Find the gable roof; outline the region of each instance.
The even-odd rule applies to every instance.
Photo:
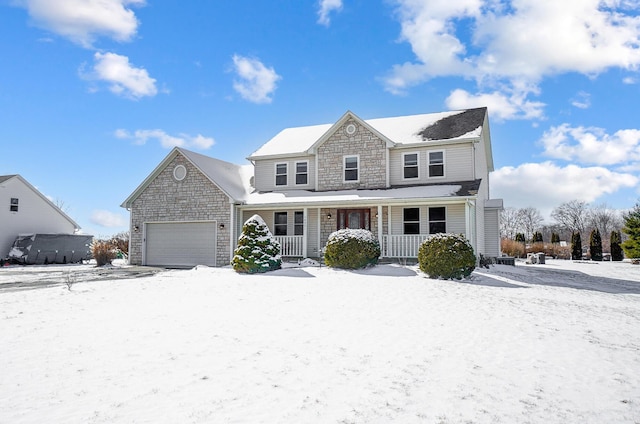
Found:
[[[350,111],[346,112],[336,123],[301,127],[289,128],[283,130],[249,156],[250,160],[260,158],[307,154],[312,153],[313,148],[320,144],[349,118],[356,119],[391,145],[407,145],[457,139],[478,139],[482,134],[487,108],[483,108],[385,118],[362,120]]]
[[[134,191],[120,206],[126,208],[130,208],[133,202],[146,188],[166,167],[180,153],[207,178],[230,198],[235,201],[243,200],[246,197],[248,184],[252,174],[252,165],[241,166],[190,151],[176,146],[154,170]]]
[[[9,175],[0,176],[0,184],[15,178],[20,181],[37,195],[46,203],[50,206],[65,219],[74,226],[77,231],[81,228],[78,223],[77,223],[62,210],[38,190],[19,174],[13,174]]]

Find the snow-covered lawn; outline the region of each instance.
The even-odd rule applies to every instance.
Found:
[[[32,268],[0,268],[0,423],[521,423],[640,423],[640,267],[625,263],[591,263],[549,260],[546,265],[497,266],[476,271],[468,282],[428,280],[412,266],[383,265],[357,273],[314,267],[288,268],[265,275],[237,275],[231,270],[200,267],[190,270],[170,270],[142,278],[83,282],[87,266],[49,268],[80,276],[70,292],[65,285],[24,290],[2,290],[17,278],[28,280]]]

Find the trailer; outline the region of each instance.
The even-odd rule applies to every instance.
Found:
[[[7,257],[8,262],[26,265],[39,264],[57,264],[76,263],[91,259],[92,257],[90,246],[93,240],[93,235],[57,234],[20,234],[16,239]]]

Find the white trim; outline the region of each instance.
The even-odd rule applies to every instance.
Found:
[[[233,259],[235,249],[237,241],[235,223],[235,207],[234,203],[230,200],[230,212],[229,235],[229,241],[230,251],[229,262]]]
[[[297,160],[294,162],[293,177],[293,185],[301,187],[304,186],[309,186],[310,183],[309,160],[307,159],[303,160]],[[298,174],[297,169],[297,165],[301,163],[305,163],[306,165],[306,171],[307,183],[303,184],[298,184],[297,181],[297,176]]]
[[[351,154],[349,155],[343,155],[343,172],[342,170],[343,183],[359,183],[360,181],[360,177],[359,179],[361,171],[360,155],[358,154]],[[357,160],[357,166],[356,170],[358,179],[354,180],[346,180],[346,170],[347,172],[346,163],[346,159],[349,158],[353,158],[354,156]]]
[[[275,162],[274,165],[274,187],[288,187],[289,185],[289,177],[288,179],[289,174],[288,169],[289,171],[289,163],[287,162]],[[284,175],[286,179],[286,184],[282,185],[277,184],[277,180],[278,176],[281,176]],[[278,166],[280,165],[285,165],[286,169],[284,174],[278,174]]]
[[[447,174],[446,169],[447,168],[446,163],[446,151],[444,150],[428,150],[427,153],[427,169],[426,176],[427,174],[427,179],[431,180],[436,179],[445,179]],[[430,161],[430,157],[432,153],[442,153],[442,157],[443,175],[441,176],[430,176],[430,168],[431,164]]]
[[[401,156],[401,167],[402,181],[419,181],[421,176],[420,155],[420,151],[412,151],[410,152],[403,152]],[[405,157],[409,155],[416,155],[417,176],[413,178],[405,178],[405,168],[406,166],[405,161]]]
[[[186,178],[187,174],[187,170],[185,166],[181,164],[179,164],[174,167],[173,172],[173,176],[176,181],[182,181]]]

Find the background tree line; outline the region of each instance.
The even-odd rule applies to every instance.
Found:
[[[591,205],[583,201],[573,200],[564,203],[553,209],[550,215],[552,222],[546,224],[539,210],[533,207],[519,208],[506,208],[502,211],[500,228],[503,252],[510,255],[523,256],[530,249],[536,248],[552,256],[579,259],[585,254],[595,260],[601,260],[603,253],[611,253],[612,257],[622,256],[622,247],[629,258],[640,258],[640,203],[627,213],[611,208],[607,204]],[[562,240],[567,244],[559,245]]]

